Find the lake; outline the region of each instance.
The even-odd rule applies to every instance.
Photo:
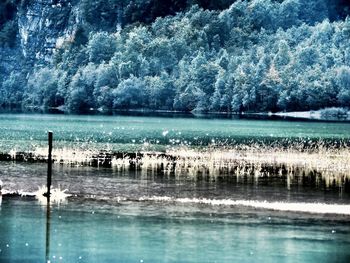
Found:
[[[46,183],[47,164],[39,162],[0,161],[0,179],[3,183],[3,194],[0,207],[0,262],[41,262],[45,261],[56,262],[235,262],[350,262],[350,194],[347,174],[335,175],[336,171],[293,166],[293,175],[280,168],[264,168],[259,162],[259,174],[246,172],[253,167],[251,162],[246,168],[230,161],[220,176],[204,176],[204,170],[196,170],[196,176],[189,176],[195,166],[194,161],[203,158],[197,156],[193,159],[175,159],[183,168],[166,172],[164,161],[146,164],[144,157],[139,164],[113,165],[109,168],[73,163],[55,163],[53,167],[53,188],[67,189],[71,196],[47,206],[44,200],[34,193]],[[60,149],[64,152],[79,152],[88,150],[133,153],[147,151],[167,152],[179,149],[186,154],[196,148],[204,156],[212,147],[218,152],[235,145],[260,143],[267,144],[319,141],[348,143],[350,136],[350,122],[328,122],[223,118],[180,116],[82,116],[60,115],[0,114],[0,153],[12,153],[17,151],[34,152],[39,148],[46,149],[47,129],[54,132],[54,149]],[[333,175],[342,178],[338,184],[326,183],[326,178]],[[228,170],[233,163],[245,171],[240,175],[238,169]],[[287,148],[282,154],[291,152]],[[280,166],[291,168],[284,163]]]
[[[119,151],[161,150],[178,145],[206,146],[212,144],[223,144],[228,145],[243,142],[255,141],[302,140],[350,140],[350,122],[330,122],[269,120],[226,118],[195,117],[194,115],[188,115],[177,117],[173,115],[147,116],[131,116],[123,115],[109,116],[87,115],[83,116],[77,115],[13,114],[0,114],[0,151],[18,150],[23,151],[32,150],[36,147],[47,146],[47,135],[45,131],[52,130],[54,134],[56,147],[75,147],[93,149]]]

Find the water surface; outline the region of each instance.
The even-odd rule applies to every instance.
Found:
[[[47,252],[51,262],[254,262],[258,261],[269,262],[347,262],[350,257],[350,217],[345,213],[350,212],[350,196],[339,189],[327,189],[311,184],[294,185],[288,190],[284,180],[276,178],[262,178],[256,182],[191,180],[183,178],[166,177],[139,172],[127,173],[114,170],[89,167],[71,167],[54,165],[54,187],[69,188],[71,196],[63,204],[52,204],[50,214],[49,245],[46,250],[47,206],[33,197],[16,197],[4,196],[0,208],[0,262],[13,262],[25,258],[27,262],[43,262]],[[20,189],[24,192],[32,192],[45,183],[46,173],[46,164],[37,164],[0,162],[0,177],[6,190]],[[317,207],[321,204],[337,208],[337,213],[324,213],[322,205],[316,213],[301,211],[306,202]],[[278,203],[274,210],[231,203],[242,200],[251,201],[255,204],[265,204]],[[288,208],[293,203],[298,203],[297,211],[282,211],[281,208]]]
[[[203,146],[218,144],[230,145],[239,142],[289,140],[341,140],[348,141],[350,137],[350,122],[316,122],[276,120],[267,120],[224,118],[218,119],[189,117],[185,118],[141,116],[127,116],[123,115],[109,116],[88,115],[86,116],[64,115],[30,114],[0,114],[0,151],[7,152],[12,150],[23,151],[29,151],[41,146],[46,146],[47,136],[45,132],[49,130],[54,131],[55,147],[62,147],[120,151],[134,151],[154,149],[163,150],[176,145]]]
[[[306,174],[301,170],[287,181],[287,177],[274,175],[253,177],[232,175],[225,177],[209,178],[188,176],[185,170],[179,174],[167,173],[158,169],[135,169],[104,168],[54,164],[53,187],[67,190],[71,196],[62,203],[47,204],[33,196],[35,191],[46,183],[46,163],[0,162],[0,179],[3,183],[3,194],[0,206],[0,262],[44,262],[48,260],[52,262],[350,262],[350,192],[341,185],[326,184],[313,174]],[[337,122],[313,122],[270,120],[152,117],[148,116],[77,116],[55,115],[0,114],[0,152],[23,151],[32,151],[39,147],[46,147],[47,130],[53,130],[55,139],[55,148],[108,150],[115,151],[166,150],[174,146],[205,147],[215,144],[231,145],[239,142],[288,140],[293,141],[324,140],[337,141],[350,139],[350,124]]]

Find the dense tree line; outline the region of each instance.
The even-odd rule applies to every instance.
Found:
[[[0,92],[0,105],[9,106],[20,105],[24,107],[54,107],[65,106],[69,111],[80,112],[91,108],[110,109],[153,109],[157,110],[254,112],[273,111],[314,110],[327,107],[350,107],[350,17],[346,17],[349,9],[344,1],[311,0],[268,0],[236,1],[230,6],[227,1],[190,1],[173,0],[171,5],[165,6],[159,1],[149,0],[146,9],[129,11],[138,22],[130,24],[118,30],[111,30],[119,22],[106,19],[101,25],[94,20],[108,4],[113,5],[117,0],[106,1],[106,6],[99,5],[99,1],[83,1],[85,10],[98,12],[85,17],[86,23],[77,31],[74,39],[57,50],[53,64],[33,68],[29,74],[22,72],[13,72],[2,81]],[[148,19],[141,20],[145,10],[151,10]],[[136,7],[139,1],[133,1]]]

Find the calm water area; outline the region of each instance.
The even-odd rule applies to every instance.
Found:
[[[207,146],[211,144],[229,145],[239,143],[247,143],[253,141],[260,141],[299,140],[303,141],[316,140],[350,141],[350,122],[296,121],[279,119],[275,120],[231,117],[223,117],[219,118],[210,116],[178,115],[159,114],[155,116],[147,114],[134,116],[124,115],[107,116],[101,115],[70,115],[26,114],[0,114],[0,151],[5,152],[13,150],[22,151],[29,151],[41,146],[47,146],[47,130],[53,130],[55,147],[80,148],[119,151],[158,150],[163,151],[167,148],[180,145],[193,146]]]
[[[53,187],[67,190],[71,196],[49,206],[34,193],[46,183],[47,164],[42,163],[8,162],[2,161],[0,165],[0,179],[3,183],[3,195],[0,200],[0,262],[98,262],[350,262],[350,193],[339,187],[327,187],[308,179],[294,181],[289,187],[284,177],[259,178],[252,180],[237,177],[213,180],[189,178],[185,174],[176,176],[144,170],[104,168],[53,164]],[[82,116],[62,115],[0,114],[0,152],[29,151],[46,146],[47,130],[53,130],[55,139],[54,148],[89,149],[132,152],[146,150],[164,151],[172,147],[206,147],[213,144],[226,145],[257,140],[311,140],[350,141],[350,123],[340,122],[303,121],[173,116]],[[15,195],[4,194],[11,192],[20,193]]]

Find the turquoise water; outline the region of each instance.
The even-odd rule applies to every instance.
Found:
[[[47,205],[33,197],[3,196],[0,208],[0,262],[44,262],[46,258],[53,262],[313,262],[347,262],[350,258],[350,194],[338,188],[327,188],[310,183],[308,179],[288,188],[283,178],[261,178],[253,183],[241,181],[218,181],[190,180],[146,174],[140,171],[127,172],[91,167],[71,167],[54,165],[53,186],[65,189],[72,195],[63,202],[50,205],[49,220],[47,220]],[[39,164],[0,162],[0,178],[3,182],[3,192],[20,190],[30,194],[46,183],[46,164]],[[317,208],[315,213],[301,211],[306,207]],[[273,210],[259,207],[267,204],[276,204]],[[251,207],[244,205],[243,201],[252,201]],[[327,213],[327,207],[334,209],[335,213]]]
[[[349,262],[350,256],[350,221],[322,218],[314,219],[294,214],[285,214],[257,211],[246,211],[232,207],[209,208],[196,206],[189,208],[185,206],[163,203],[129,203],[110,206],[108,204],[85,201],[83,205],[77,201],[73,201],[66,205],[54,206],[51,211],[49,245],[46,251],[46,208],[39,205],[32,200],[4,200],[0,212],[1,223],[0,262],[44,262],[47,254],[51,262]]]
[[[28,114],[0,114],[0,152],[7,152],[14,149],[18,151],[29,151],[47,144],[47,136],[46,131],[53,130],[56,148],[64,147],[119,151],[162,150],[178,145],[197,146],[205,146],[215,144],[221,144],[228,145],[244,141],[271,141],[284,139],[297,140],[320,139],[343,140],[348,141],[350,137],[350,122],[318,122],[271,120],[260,120],[225,118],[218,119],[212,118],[181,117],[177,118],[169,117],[133,116],[87,116]]]
[[[3,195],[0,202],[0,262],[218,262],[350,262],[350,199],[349,182],[339,186],[327,186],[314,175],[303,174],[302,170],[289,181],[284,176],[258,177],[252,180],[235,176],[214,180],[189,177],[184,174],[177,176],[159,171],[143,169],[111,169],[53,164],[53,188],[66,189],[71,196],[59,203],[55,203],[50,206],[35,197],[35,191],[46,183],[46,163],[0,162],[0,179],[3,183]],[[231,145],[239,142],[288,140],[293,141],[323,140],[350,141],[350,122],[318,122],[224,118],[218,119],[213,118],[150,116],[81,116],[59,115],[0,114],[0,152],[21,151],[30,151],[47,145],[47,129],[54,132],[54,148],[89,149],[118,151],[163,150],[184,145],[191,147],[214,145]]]

